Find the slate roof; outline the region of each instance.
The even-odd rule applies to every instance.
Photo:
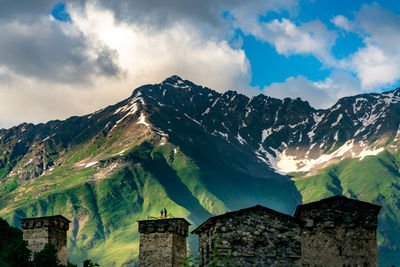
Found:
[[[190,233],[195,234],[201,233],[213,225],[220,219],[224,219],[232,217],[238,216],[255,211],[261,210],[262,211],[281,218],[284,220],[288,220],[298,224],[303,224],[304,222],[295,218],[291,216],[268,208],[260,205],[258,205],[251,207],[242,209],[235,211],[225,213],[217,216],[211,217]]]
[[[381,206],[370,203],[338,195],[335,196],[326,198],[318,201],[312,202],[306,204],[298,205],[295,212],[294,217],[298,218],[303,210],[309,209],[313,209],[320,206],[325,204],[341,202],[346,203],[351,203],[358,206],[373,209],[375,209],[378,214],[380,212]]]

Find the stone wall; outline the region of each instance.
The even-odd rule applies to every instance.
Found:
[[[378,255],[376,237],[376,231],[380,206],[340,196],[335,196],[326,199],[298,206],[295,213],[294,217],[277,212],[261,206],[257,206],[216,216],[209,219],[192,232],[199,236],[199,248],[200,266],[208,266],[212,254],[230,259],[238,266],[267,266],[338,267],[373,267],[378,266]]]
[[[205,225],[204,229],[200,226],[195,233],[199,235],[199,252],[200,266],[208,266],[211,252],[221,256],[230,255],[231,261],[240,266],[300,266],[299,264],[301,253],[301,243],[300,224],[295,220],[289,216],[275,212],[270,213],[270,210],[260,206],[261,208],[252,208],[243,212],[233,212],[225,216],[221,216],[213,217],[208,225]]]
[[[140,221],[139,222],[140,242],[139,253],[139,266],[144,267],[163,266],[179,266],[180,261],[187,256],[187,248],[186,239],[188,235],[188,230],[189,224],[185,219],[179,218],[172,218],[170,219],[150,220]]]
[[[40,252],[44,248],[47,243],[53,244],[57,251],[57,255],[62,265],[67,265],[67,232],[69,228],[69,220],[68,220],[62,216],[50,216],[48,217],[33,218],[25,219],[21,219],[21,226],[23,230],[23,238],[28,244],[28,248],[32,251],[32,255],[35,253]]]
[[[377,218],[380,207],[366,203],[342,198],[332,198],[327,201],[315,202],[308,205],[299,206],[294,217],[305,221],[306,223],[302,228],[302,266],[306,267],[310,266],[315,267],[329,266],[336,267],[357,267],[378,266],[378,255],[376,238]]]

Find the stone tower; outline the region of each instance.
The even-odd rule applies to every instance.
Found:
[[[237,266],[299,266],[299,262],[301,255],[301,240],[300,227],[302,222],[288,215],[275,211],[263,206],[258,205],[256,206],[235,211],[212,217],[202,224],[191,233],[199,235],[199,266],[204,267],[210,265],[210,254],[223,258],[230,254],[232,259],[226,258]],[[231,266],[228,262],[227,266]]]
[[[301,260],[302,266],[311,266],[315,267],[330,266],[334,267],[351,266],[361,266],[378,267],[378,252],[376,238],[376,230],[378,223],[378,215],[381,207],[373,204],[352,199],[340,196],[335,196],[307,204],[299,205],[296,210],[294,217],[306,222],[301,228],[302,242],[302,258]]]
[[[53,216],[21,219],[21,226],[23,230],[23,239],[28,242],[28,247],[32,252],[32,254],[36,253],[42,250],[45,246],[48,243],[52,244],[57,250],[57,255],[62,265],[67,265],[67,233],[69,226],[70,221],[61,215],[56,215],[58,216]]]
[[[188,229],[190,224],[184,218],[171,218],[169,219],[147,220],[138,221],[138,224],[140,236],[139,259],[139,267],[157,267],[161,266],[166,267],[171,267],[180,266],[179,263],[183,258],[187,257],[187,245],[186,239],[188,235]]]

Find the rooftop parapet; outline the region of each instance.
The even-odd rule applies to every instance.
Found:
[[[188,235],[188,228],[190,224],[188,221],[183,218],[170,218],[168,219],[143,220],[139,221],[138,220],[139,226],[139,233],[174,233],[187,237]]]

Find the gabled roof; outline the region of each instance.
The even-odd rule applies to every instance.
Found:
[[[235,211],[225,213],[217,216],[211,217],[190,233],[195,234],[197,234],[202,232],[207,229],[211,226],[215,224],[219,219],[223,219],[231,217],[238,216],[255,211],[256,211],[260,210],[275,216],[282,218],[282,219],[291,221],[298,224],[302,224],[303,222],[291,216],[268,208],[260,205],[258,205],[251,207],[242,209]]]
[[[358,200],[338,195],[335,196],[326,198],[318,201],[312,202],[306,204],[298,205],[295,212],[294,217],[297,218],[303,210],[308,209],[312,209],[316,207],[320,206],[324,204],[327,204],[335,202],[340,202],[338,201],[352,203],[357,205],[376,210],[376,212],[380,212],[381,206],[377,205],[371,203]]]

